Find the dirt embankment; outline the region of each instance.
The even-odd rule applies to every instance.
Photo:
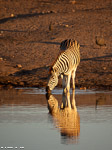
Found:
[[[41,1],[39,0],[21,0],[17,1],[13,0],[3,1],[5,0],[0,0],[0,61],[0,86],[2,87],[6,86],[10,88],[14,86],[30,86],[39,87],[46,86],[48,75],[49,66],[53,63],[59,52],[60,42],[68,38],[76,39],[80,43],[81,47],[80,49],[81,55],[81,62],[77,70],[76,81],[76,87],[99,88],[112,89],[112,37],[111,39],[112,31],[112,9],[111,0],[91,0],[91,4],[89,0],[75,0],[77,1],[65,0],[56,1],[48,0]],[[96,44],[96,36],[104,38],[106,46],[100,46]]]

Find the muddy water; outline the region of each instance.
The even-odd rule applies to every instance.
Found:
[[[57,89],[53,91],[53,95],[46,98],[44,89],[34,89],[24,89],[2,90],[0,92],[0,149],[14,149],[37,150],[51,150],[49,149],[56,150],[70,150],[75,149],[80,150],[84,149],[85,150],[110,150],[112,147],[112,92],[96,91],[90,91],[76,90],[74,98],[72,93],[65,98],[62,94],[62,90]],[[74,101],[74,105],[69,110],[68,108],[64,109],[59,109],[58,105],[62,107],[61,103],[62,103],[63,98],[70,100],[71,102]],[[53,106],[52,108],[52,104],[56,104]]]

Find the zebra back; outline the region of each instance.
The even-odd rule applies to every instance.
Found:
[[[51,75],[52,71],[55,71],[56,73],[56,70],[59,74],[57,75],[60,75],[60,73],[59,69],[58,72],[57,70],[57,66],[59,66],[61,61],[61,64],[62,62],[64,67],[65,64],[63,62],[65,62],[62,60],[66,60],[66,64],[67,63],[67,61],[72,64],[78,66],[78,65],[80,62],[80,49],[79,51],[80,46],[77,42],[76,40],[72,42],[72,44],[70,41],[72,40],[69,40],[69,44],[70,42],[71,44],[72,45],[68,47],[70,48],[66,49],[66,51],[61,52],[56,59],[52,65],[49,71]],[[65,39],[65,44],[67,44],[67,42]],[[70,61],[67,60],[68,58],[69,60]],[[64,43],[63,44],[64,46]]]

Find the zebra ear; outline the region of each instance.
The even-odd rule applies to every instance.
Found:
[[[51,66],[49,69],[49,74],[52,74],[53,68]]]
[[[77,46],[77,41],[75,39],[75,46]]]
[[[52,74],[56,72],[56,68],[50,67],[49,71],[51,75]]]
[[[80,46],[80,45],[78,44],[77,46],[79,50]]]
[[[75,40],[75,45],[79,50],[80,46],[79,43]]]

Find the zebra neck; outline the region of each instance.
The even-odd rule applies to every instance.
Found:
[[[55,68],[57,76],[60,76],[62,73],[61,67],[58,66],[60,65],[55,64],[53,68]]]

